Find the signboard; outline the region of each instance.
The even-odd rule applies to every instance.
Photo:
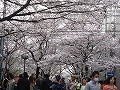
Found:
[[[115,72],[111,71],[113,72],[107,72],[106,75],[107,77],[114,76],[115,76]]]

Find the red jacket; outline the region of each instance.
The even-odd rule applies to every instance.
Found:
[[[117,87],[115,85],[111,87],[109,86],[111,85],[105,85],[103,88],[103,90],[117,90]]]

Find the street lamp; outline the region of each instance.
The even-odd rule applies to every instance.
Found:
[[[21,55],[21,58],[24,59],[24,73],[25,71],[25,63],[28,58],[29,57],[25,54]]]

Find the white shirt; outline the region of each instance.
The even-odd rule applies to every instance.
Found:
[[[80,90],[85,90],[85,85],[82,85]]]
[[[97,81],[96,83],[92,80],[86,84],[85,89],[86,90],[101,90],[101,86]]]

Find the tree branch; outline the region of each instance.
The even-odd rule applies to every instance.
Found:
[[[47,9],[40,10],[35,12],[30,12],[19,14],[15,15],[17,16],[21,16],[30,15],[38,13],[42,13],[44,11],[56,8],[63,7],[62,5],[64,5],[67,3],[63,3],[65,4],[56,5],[51,7],[47,7]],[[68,6],[66,6],[66,7],[70,7]],[[65,7],[65,6],[64,6],[64,7]]]
[[[8,1],[10,3],[20,6],[24,6],[22,4],[14,2],[10,0],[5,0]]]
[[[69,14],[66,14],[58,17],[52,18],[42,18],[38,20],[25,20],[15,19],[11,19],[8,21],[15,21],[24,22],[28,22],[37,23],[45,20],[52,19],[57,19],[65,16]]]
[[[12,14],[6,17],[0,19],[0,22],[4,21],[9,20],[13,17],[16,16],[16,15],[27,7],[28,7],[31,1],[32,0],[28,0],[25,5],[24,5],[19,9]]]
[[[53,8],[60,8],[60,7],[70,7],[70,6],[75,6],[75,5],[95,5],[91,3],[82,3],[82,2],[77,2],[77,3],[74,3],[72,2],[72,3],[70,2],[69,4],[67,2],[59,5],[56,5],[51,7],[47,7],[47,9],[40,10],[35,12],[27,12],[27,13],[18,14],[16,16],[25,16],[25,15],[32,15],[32,14],[36,14],[36,13],[49,13],[49,14],[52,13],[53,14],[53,13],[64,13],[64,12],[70,12],[70,13],[86,13],[86,12],[94,12],[94,11],[97,11],[103,9],[105,6],[102,7],[102,8],[97,8],[97,9],[91,10],[91,11],[87,10],[87,11],[78,11],[78,10],[64,10],[64,11],[57,11],[57,12],[48,11],[49,9],[53,9]],[[37,3],[37,4],[41,4],[41,3]],[[47,10],[47,11],[46,11]],[[45,12],[46,11],[46,12]]]
[[[25,20],[15,19],[11,19],[8,21],[16,21],[23,22],[27,22],[38,23],[40,21],[36,20]],[[44,19],[43,18],[43,20],[44,20]]]

